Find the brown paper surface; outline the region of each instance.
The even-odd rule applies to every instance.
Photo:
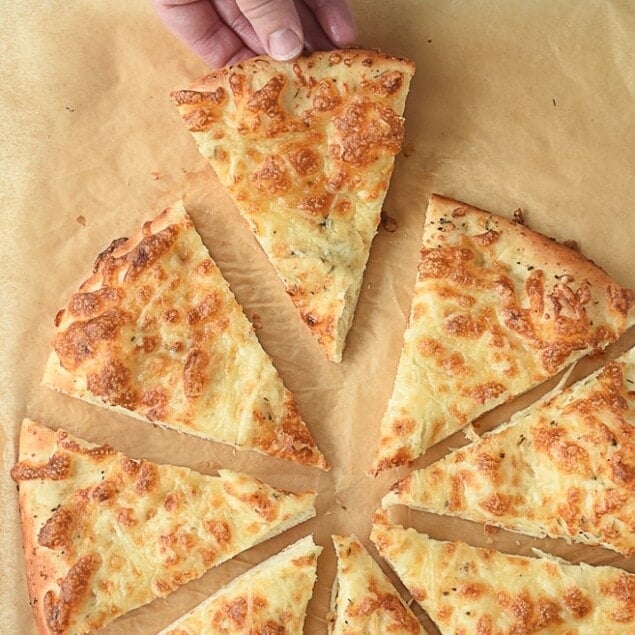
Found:
[[[329,535],[354,532],[368,545],[370,518],[387,486],[407,471],[366,478],[383,411],[390,393],[410,303],[427,197],[433,190],[508,216],[520,206],[530,227],[560,239],[573,239],[624,286],[635,287],[634,267],[635,120],[635,6],[627,0],[580,2],[357,0],[352,3],[359,27],[359,44],[410,57],[418,64],[407,106],[406,152],[398,157],[385,209],[399,224],[393,234],[381,229],[374,242],[356,316],[341,365],[329,364],[298,317],[269,264],[168,101],[168,90],[186,85],[207,69],[165,31],[144,2],[77,0],[4,3],[1,31],[4,79],[0,85],[2,140],[2,329],[0,367],[2,562],[0,609],[3,633],[33,633],[24,575],[15,486],[7,473],[17,457],[18,426],[25,415],[99,443],[107,442],[131,456],[188,466],[211,474],[218,465],[243,470],[283,488],[318,488],[318,517],[228,562],[169,596],[122,617],[102,631],[110,634],[151,633],[166,625],[243,570],[311,531],[324,548],[305,632],[323,633],[335,563]],[[39,385],[53,330],[53,315],[87,274],[97,252],[182,196],[205,242],[249,316],[259,315],[258,336],[300,404],[300,410],[334,469],[328,474],[158,429],[51,392]],[[463,538],[474,544],[529,554],[533,546],[578,561],[614,564],[635,571],[635,564],[607,551],[532,539],[500,531],[488,537],[480,525],[410,512],[404,520],[438,538]],[[483,418],[479,432],[494,425],[553,386],[554,381]],[[461,433],[429,451],[416,465],[425,465],[466,440]],[[574,378],[599,366],[604,358],[597,357],[578,366]],[[635,342],[632,332],[608,353],[611,357]]]

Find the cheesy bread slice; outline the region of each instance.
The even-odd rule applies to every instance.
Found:
[[[311,598],[316,577],[317,559],[323,549],[314,543],[311,537],[307,536],[275,555],[262,562],[237,578],[162,631],[157,635],[210,635],[269,634],[302,635],[307,605]]]
[[[285,64],[263,56],[244,61],[207,75],[186,90],[173,91],[172,98],[201,152],[208,160],[250,226],[300,314],[331,361],[341,362],[345,339],[351,325],[372,240],[376,233],[396,154],[400,151],[404,132],[403,110],[414,67],[411,61],[361,49],[317,52]]]
[[[91,275],[54,319],[57,329],[42,384],[97,405],[103,406],[185,433],[328,470],[328,465],[299,414],[294,397],[285,387],[268,354],[262,348],[251,325],[208,252],[180,201],[146,223],[134,237],[117,239],[97,257]]]
[[[392,491],[383,498],[382,505],[402,504],[430,512],[456,516],[539,537],[547,536],[611,548],[627,556],[635,555],[635,499],[633,492],[635,485],[635,347],[597,372],[544,402],[518,413],[505,425],[423,469],[415,471],[393,486]]]
[[[279,490],[244,474],[221,469],[216,476],[204,475],[186,468],[132,459],[105,445],[92,445],[61,430],[55,431],[26,419],[21,430],[19,460],[10,473],[19,487],[19,499],[29,592],[39,633],[54,635],[87,633],[156,598],[163,597],[225,560],[314,516],[314,492],[293,493]]]
[[[357,538],[333,535],[332,539],[337,555],[337,572],[333,587],[331,609],[328,626],[328,633],[332,635],[422,635],[426,633],[414,614],[401,597],[381,568]]]
[[[635,576],[617,568],[606,566],[575,565],[550,557],[533,558],[508,555],[492,550],[472,547],[462,542],[450,542],[434,540],[413,530],[380,522],[374,524],[371,536],[381,555],[391,566],[416,600],[436,624],[443,635],[454,635],[460,633],[522,634],[544,633],[568,635],[629,634],[635,632]]]
[[[427,208],[422,247],[411,310],[393,390],[380,427],[380,439],[371,471],[375,474],[387,468],[407,464],[434,445],[493,408],[534,387],[588,353],[598,351],[613,342],[635,321],[635,292],[623,289],[597,266],[572,249],[525,227],[522,223],[508,220],[459,202],[433,194]]]

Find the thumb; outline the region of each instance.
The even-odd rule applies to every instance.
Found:
[[[276,60],[283,61],[294,59],[300,55],[304,47],[304,36],[299,16],[293,0],[236,0],[238,7],[252,26],[268,54]]]

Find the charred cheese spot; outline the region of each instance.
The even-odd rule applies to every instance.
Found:
[[[207,532],[214,537],[215,541],[222,547],[226,547],[230,545],[232,538],[231,528],[226,521],[214,519],[202,521]]]
[[[56,336],[53,345],[62,365],[66,368],[71,370],[76,368],[88,359],[93,358],[97,353],[102,343],[110,342],[116,339],[122,326],[128,322],[130,317],[127,313],[115,308],[113,308],[87,321],[81,321],[75,322]]]
[[[72,512],[66,507],[59,507],[42,527],[38,534],[38,545],[52,549],[68,548],[70,536],[74,523],[74,517]]]
[[[158,474],[156,466],[153,464],[145,461],[141,461],[141,466],[134,484],[134,489],[137,493],[142,495],[150,492],[156,487],[158,480]]]
[[[61,582],[59,596],[49,589],[44,596],[44,614],[47,625],[52,635],[61,635],[68,630],[73,613],[89,591],[91,579],[101,564],[101,558],[96,554],[89,554],[79,559],[70,569]]]
[[[179,229],[175,226],[170,226],[156,234],[152,234],[142,239],[126,257],[129,266],[125,276],[125,281],[131,281],[136,279],[140,274],[168,252],[175,243],[178,237]]]
[[[398,115],[391,108],[370,102],[358,102],[349,105],[332,120],[340,135],[341,151],[338,156],[345,162],[352,164],[357,167],[367,166],[376,161],[383,151],[395,155],[399,152],[403,140],[404,128],[403,118]]]
[[[249,98],[247,102],[247,109],[255,113],[262,113],[273,119],[279,119],[284,118],[284,112],[280,104],[280,99],[282,91],[286,84],[286,80],[283,75],[278,75],[271,78],[261,89],[254,92]]]
[[[274,155],[269,155],[261,165],[250,177],[250,179],[261,194],[271,196],[284,193],[291,188],[292,183],[284,161],[281,157]]]
[[[327,216],[331,208],[334,195],[327,192],[324,192],[319,194],[313,195],[300,200],[297,204],[297,208],[301,210],[306,211],[313,215],[320,216]]]
[[[612,283],[609,284],[607,289],[608,295],[608,302],[610,307],[617,312],[623,315],[627,315],[631,308],[635,306],[635,291],[628,289],[623,289]]]
[[[479,503],[480,506],[492,515],[502,517],[510,513],[513,503],[512,497],[504,494],[495,493]]]
[[[498,398],[506,392],[506,387],[498,382],[490,381],[464,390],[463,392],[471,397],[480,404],[484,404],[489,400]]]
[[[487,321],[482,317],[477,317],[467,314],[458,314],[444,321],[443,328],[447,333],[461,337],[476,338],[480,337],[487,330]]]
[[[121,362],[113,359],[110,363],[104,366],[97,373],[89,373],[87,376],[87,387],[94,395],[102,398],[108,403],[121,406],[130,410],[134,410],[140,401],[139,395],[137,391],[131,384],[131,374],[130,369]]]
[[[582,619],[588,614],[589,614],[593,607],[592,601],[577,587],[572,587],[566,591],[563,597],[563,602],[567,609],[573,614],[576,619]]]
[[[322,164],[322,160],[316,152],[310,148],[301,148],[289,154],[289,160],[299,176],[305,176],[313,174],[319,170]]]
[[[67,479],[71,474],[71,459],[69,455],[64,453],[55,452],[46,464],[40,465],[35,465],[25,461],[17,463],[11,470],[11,477],[18,485],[21,481],[30,480],[49,480],[58,481]]]
[[[100,503],[111,500],[116,496],[117,490],[115,485],[112,481],[106,480],[94,487],[91,492],[91,498],[95,501]]]
[[[131,508],[124,507],[118,510],[116,517],[118,523],[126,527],[133,527],[138,525],[138,520],[135,511]]]
[[[635,577],[626,573],[621,573],[618,578],[611,583],[602,585],[601,592],[605,595],[614,599],[622,605],[616,610],[612,612],[611,617],[619,623],[629,623],[635,617]]]
[[[474,258],[473,252],[465,248],[446,247],[438,249],[430,249],[426,248],[422,249],[418,269],[420,278],[449,278],[453,270],[462,269],[463,264],[468,262]]]
[[[352,617],[367,617],[377,612],[389,616],[391,626],[390,630],[397,630],[397,627],[404,632],[419,632],[419,625],[415,617],[409,612],[396,595],[382,590],[375,580],[371,578],[365,596],[362,601],[356,604],[352,602],[346,609],[346,614]]]
[[[119,289],[108,287],[103,288],[92,292],[77,293],[72,296],[68,306],[69,313],[75,317],[86,319],[94,318],[111,305],[121,301],[122,297],[122,293]]]

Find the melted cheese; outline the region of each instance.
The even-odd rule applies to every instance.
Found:
[[[383,498],[382,505],[403,504],[427,511],[458,516],[539,537],[561,537],[571,541],[605,546],[629,556],[635,554],[635,497],[635,440],[635,348],[596,373],[547,401],[516,414],[510,422],[468,446],[455,451],[424,469],[416,471],[395,485],[390,493]]]
[[[410,316],[391,399],[381,424],[379,445],[373,468],[373,473],[414,460],[427,449],[491,409],[547,379],[587,353],[606,347],[635,322],[635,294],[618,286],[607,274],[577,253],[521,225],[443,197],[433,196],[428,206],[419,267]]]
[[[237,578],[157,635],[235,635],[247,633],[302,635],[307,605],[311,597],[316,577],[317,559],[323,548],[315,545],[311,537],[306,537],[259,564]]]
[[[255,234],[303,318],[331,360],[340,362],[345,338],[350,327],[372,241],[378,225],[396,154],[400,151],[403,135],[403,109],[414,67],[411,62],[370,51],[354,50],[315,53],[291,63],[278,63],[266,57],[253,58],[207,76],[190,89],[174,92],[172,97],[203,155],[207,157]]]
[[[355,635],[364,633],[394,635],[423,635],[425,631],[411,610],[405,603],[388,578],[359,541],[355,537],[332,536],[337,556],[337,573],[333,588],[331,612],[329,622],[328,633],[332,635]]]
[[[613,567],[564,564],[554,559],[513,556],[490,550],[475,548],[461,542],[444,542],[433,540],[411,529],[388,525],[381,521],[373,526],[371,537],[383,558],[387,560],[416,600],[427,612],[444,635],[496,635],[506,633],[542,633],[587,635],[633,633],[635,628],[635,576]]]
[[[206,476],[185,468],[134,460],[106,446],[91,445],[60,430],[56,432],[25,419],[20,439],[20,461],[11,472],[18,485],[29,589],[40,632],[55,635],[86,632],[100,627],[124,613],[174,591],[177,587],[201,576],[205,571],[247,549],[315,515],[315,492],[295,493],[280,491],[247,475],[221,469],[217,476]]]
[[[96,259],[93,276],[84,282],[56,318],[57,332],[42,383],[98,405],[107,406],[186,433],[325,469],[329,468],[300,416],[292,394],[287,390],[224,278],[210,257],[181,202],[145,224],[137,238],[116,240]]]

